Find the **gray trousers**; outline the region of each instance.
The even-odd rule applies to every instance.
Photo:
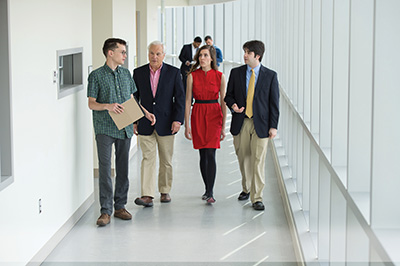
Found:
[[[118,139],[105,135],[98,134],[96,137],[97,148],[99,164],[99,193],[101,209],[101,213],[106,213],[111,215],[113,211],[113,197],[114,199],[114,209],[117,210],[124,208],[127,201],[127,197],[129,186],[128,172],[129,168],[129,154],[131,138]],[[113,194],[113,186],[111,178],[111,161],[112,145],[115,144],[115,167],[116,171],[115,186],[115,190]]]

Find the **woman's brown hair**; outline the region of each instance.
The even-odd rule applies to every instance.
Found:
[[[203,45],[203,46],[199,48],[194,57],[195,64],[193,65],[192,66],[188,73],[188,75],[198,69],[198,68],[200,64],[199,60],[199,56],[201,51],[207,49],[209,52],[212,60],[211,63],[211,68],[215,70],[218,70],[218,67],[216,63],[216,51],[214,47],[214,46],[207,45]]]

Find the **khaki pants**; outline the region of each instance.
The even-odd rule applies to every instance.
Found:
[[[266,157],[269,138],[259,138],[256,133],[254,127],[253,119],[245,118],[240,133],[236,136],[234,136],[234,145],[242,176],[242,188],[243,192],[248,193],[250,192],[250,198],[252,203],[259,201],[262,201],[263,191],[265,184],[265,159]]]
[[[141,164],[141,190],[142,196],[149,196],[154,198],[155,194],[155,188],[156,182],[155,178],[156,174],[156,150],[158,145],[159,164],[158,187],[160,193],[169,193],[171,189],[172,181],[173,178],[172,161],[175,135],[163,136],[159,136],[154,129],[154,131],[150,136],[140,135],[138,137],[143,156]]]

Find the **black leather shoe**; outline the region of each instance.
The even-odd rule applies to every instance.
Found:
[[[264,210],[265,208],[264,204],[260,201],[258,201],[254,203],[253,202],[252,206],[254,210]]]
[[[238,199],[239,201],[248,200],[249,198],[250,193],[246,193],[242,191],[239,196]]]

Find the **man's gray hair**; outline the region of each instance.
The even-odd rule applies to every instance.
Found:
[[[167,53],[166,52],[166,48],[165,44],[160,41],[156,41],[158,40],[151,42],[148,46],[148,50],[150,50],[150,47],[153,46],[157,46],[161,45],[163,50],[163,54]]]

